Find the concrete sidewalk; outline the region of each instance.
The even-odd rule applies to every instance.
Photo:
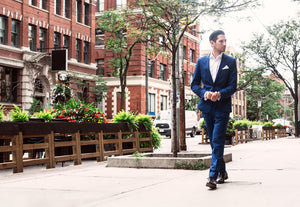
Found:
[[[76,166],[71,165],[47,170],[43,167],[25,167],[23,173],[13,175],[11,171],[0,171],[0,201],[2,207],[35,207],[39,206],[48,207],[151,207],[182,207],[214,206],[231,207],[250,207],[280,207],[284,206],[293,207],[300,206],[300,181],[298,177],[300,173],[300,140],[291,137],[273,140],[264,141],[255,141],[226,148],[226,152],[231,152],[233,156],[233,161],[227,164],[227,170],[229,174],[229,179],[227,183],[218,186],[217,190],[208,190],[205,186],[208,170],[202,171],[158,169],[108,168],[105,162],[97,163],[93,161],[84,161],[82,165]],[[193,138],[187,138],[187,145],[188,151],[206,152],[210,150],[208,145],[198,145],[199,139]],[[163,147],[157,152],[170,152],[170,139],[163,139]]]

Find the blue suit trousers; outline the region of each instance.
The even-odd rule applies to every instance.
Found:
[[[216,110],[216,106],[214,103],[213,105],[210,112],[208,113],[203,113],[203,115],[205,122],[207,130],[207,133],[210,140],[210,143],[212,151],[212,159],[210,168],[209,177],[211,177],[217,179],[218,173],[221,173],[226,171],[225,164],[223,157],[224,153],[224,148],[226,136],[226,130],[229,118],[229,113],[223,112]]]

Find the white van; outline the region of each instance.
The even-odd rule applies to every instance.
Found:
[[[154,126],[159,129],[158,130],[161,135],[165,135],[166,136],[171,137],[171,128],[172,122],[171,120],[172,114],[170,110],[166,110],[168,111],[162,111],[158,113],[154,121]],[[185,122],[186,134],[188,134],[192,137],[194,137],[196,133],[198,126],[197,117],[197,113],[194,111],[187,111],[186,109],[185,114]]]

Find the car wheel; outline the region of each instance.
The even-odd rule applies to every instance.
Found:
[[[191,137],[194,137],[196,133],[195,130],[196,129],[192,129],[191,133],[190,134]]]

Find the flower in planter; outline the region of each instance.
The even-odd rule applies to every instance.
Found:
[[[56,114],[57,114],[56,118],[65,119],[70,122],[89,123],[87,122],[104,123],[108,123],[104,113],[102,113],[99,109],[94,107],[92,103],[90,104],[85,104],[84,102],[78,101],[73,100],[75,99],[70,99],[65,105],[59,104],[55,105],[56,110]]]

